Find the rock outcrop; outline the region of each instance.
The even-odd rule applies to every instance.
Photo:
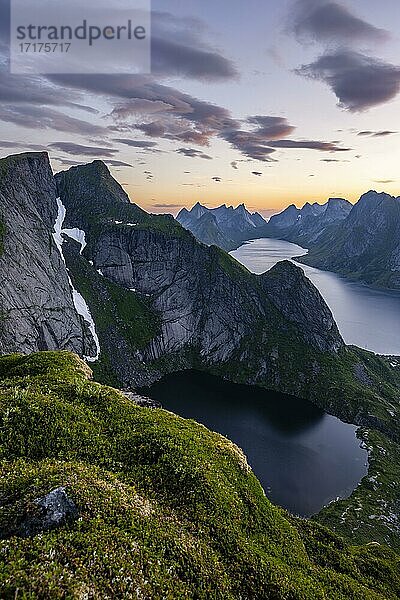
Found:
[[[27,353],[38,350],[53,349],[66,349],[74,351],[83,356],[95,352],[93,341],[85,322],[77,313],[74,306],[68,275],[53,236],[58,213],[56,187],[47,153],[30,153],[10,157],[0,160],[0,347],[0,353],[22,352]]]
[[[41,533],[52,530],[72,522],[78,518],[79,512],[74,502],[68,496],[65,487],[58,487],[42,497],[33,500],[18,519],[14,523],[9,522],[6,528],[0,528],[0,539],[5,539],[12,536],[27,537],[32,537]]]

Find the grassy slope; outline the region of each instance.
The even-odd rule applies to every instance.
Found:
[[[251,339],[243,340],[242,348],[229,362],[216,366],[202,363],[195,348],[187,348],[181,353],[163,358],[145,366],[150,377],[190,366],[207,370],[241,383],[251,382],[255,372],[254,365],[262,356],[278,356],[275,375],[262,377],[254,383],[305,397],[346,421],[376,428],[390,437],[381,437],[390,448],[390,453],[385,462],[370,462],[381,469],[383,481],[378,494],[371,496],[367,480],[345,504],[339,503],[327,509],[331,518],[324,512],[320,518],[328,518],[331,526],[359,542],[372,539],[383,540],[400,549],[400,531],[390,534],[384,522],[368,519],[371,515],[400,512],[400,485],[392,482],[383,474],[388,470],[392,473],[400,456],[400,447],[394,440],[400,441],[400,368],[392,369],[388,360],[354,348],[348,348],[337,356],[315,352],[293,331],[289,336],[291,342],[288,346],[288,336],[278,334],[264,320],[252,333]],[[115,371],[116,350],[127,353],[144,345],[155,333],[151,325],[152,318],[158,328],[159,323],[149,305],[136,307],[137,296],[112,284],[117,300],[108,302],[107,280],[97,275],[84,260],[69,262],[72,276],[88,303],[99,329],[102,351],[101,359],[94,367],[96,376],[102,381],[113,385],[122,385],[120,374]],[[171,218],[147,214],[138,207],[128,203],[125,192],[110,176],[106,166],[96,163],[85,167],[86,177],[82,177],[82,169],[72,169],[65,175],[65,192],[78,199],[73,211],[90,231],[88,250],[90,256],[92,245],[104,229],[125,227],[113,221],[136,222],[135,229],[146,228],[167,236],[192,238],[192,235]],[[257,278],[223,251],[215,247],[211,251],[210,269],[223,269],[229,277],[246,285],[255,286]],[[358,508],[360,499],[365,509],[359,515],[365,525],[354,529],[348,521],[350,514]],[[139,313],[139,332],[130,326],[128,306]],[[374,456],[379,456],[379,444],[375,441],[380,434],[371,433],[371,445]],[[369,384],[361,381],[354,375],[359,368]],[[250,361],[242,361],[242,352],[252,355]]]
[[[144,366],[141,362],[137,364],[138,371],[147,370],[150,380],[164,372],[181,369],[190,366],[206,370],[240,383],[251,382],[255,371],[250,360],[242,361],[241,352],[254,353],[254,362],[260,359],[259,347],[264,356],[275,355],[277,372],[274,379],[262,379],[253,382],[309,399],[345,421],[376,428],[388,436],[380,436],[389,449],[384,461],[371,460],[368,476],[348,500],[332,505],[317,517],[334,529],[358,543],[374,540],[383,541],[400,550],[400,530],[394,522],[385,522],[385,515],[400,514],[400,491],[397,477],[386,477],[386,473],[398,473],[397,464],[400,457],[400,446],[395,441],[400,441],[400,407],[399,370],[389,364],[393,361],[355,348],[346,348],[338,356],[314,351],[293,331],[290,337],[291,343],[288,347],[286,335],[279,335],[263,321],[258,330],[253,331],[251,340],[243,340],[242,348],[229,362],[217,365],[203,364],[194,348]],[[96,377],[101,381],[116,386],[123,385],[125,373],[118,373],[118,351],[125,356],[146,345],[156,333],[159,321],[146,299],[124,289],[97,274],[84,258],[75,255],[74,261],[69,261],[67,251],[66,256],[74,282],[86,299],[96,322],[102,350],[101,360],[93,365]],[[209,268],[223,268],[231,277],[246,282],[254,276],[220,249],[213,248],[213,258]],[[379,434],[371,431],[370,442],[372,456],[380,456],[378,440]],[[371,494],[368,478],[377,474],[382,481],[377,494]],[[362,375],[369,383],[363,383],[354,374],[362,364]],[[136,358],[132,353],[131,368],[127,378],[132,378]],[[384,515],[382,519],[369,519],[374,515]],[[352,517],[358,519],[357,527],[353,526]],[[364,510],[359,511],[360,502]]]
[[[0,594],[2,598],[95,598],[208,598],[341,599],[395,599],[400,595],[399,557],[383,546],[350,547],[324,527],[310,521],[296,520],[269,503],[249,468],[241,451],[226,439],[191,421],[184,420],[165,411],[137,408],[115,390],[88,381],[88,368],[77,357],[64,352],[0,358],[0,461],[1,487],[0,530],[9,535],[25,513],[32,511],[32,500],[63,484],[80,510],[80,519],[68,526],[27,539],[12,537],[0,541]]]

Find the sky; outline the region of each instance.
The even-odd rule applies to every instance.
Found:
[[[301,206],[306,202],[324,202],[330,197],[344,197],[354,202],[370,188],[400,196],[398,170],[400,147],[400,8],[398,0],[245,0],[152,0],[152,73],[144,75],[123,74],[117,75],[10,75],[8,57],[8,0],[0,0],[0,156],[37,149],[48,151],[55,171],[102,158],[133,201],[149,211],[176,213],[182,206],[190,207],[198,201],[210,207],[241,203],[268,216],[292,203]],[[118,0],[128,8],[133,0]]]

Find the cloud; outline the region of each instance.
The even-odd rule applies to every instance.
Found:
[[[346,148],[339,146],[337,142],[328,142],[309,140],[296,140],[284,139],[286,140],[270,141],[269,145],[274,148],[306,149],[316,150],[320,151],[341,152],[350,150],[350,148]]]
[[[151,206],[154,208],[166,209],[170,209],[174,210],[182,208],[182,205],[180,204],[156,203],[158,204],[152,204]]]
[[[133,165],[122,161],[109,159],[103,159],[103,162],[110,166],[115,167],[128,167],[133,168]],[[64,166],[76,166],[84,164],[84,162],[80,161],[62,158],[57,158],[53,159],[59,163]],[[121,184],[124,185],[131,185],[129,184]]]
[[[230,163],[232,168],[236,170],[238,170],[238,165],[237,161],[233,161]]]
[[[379,60],[350,50],[343,49],[332,53],[327,53],[321,56],[314,62],[297,69],[298,74],[323,82],[329,86],[338,98],[341,107],[352,112],[363,111],[375,106],[385,103],[394,98],[400,92],[400,67]]]
[[[134,140],[123,138],[115,138],[114,141],[133,147],[138,148],[151,148],[157,146],[157,143],[144,140]]]
[[[269,116],[262,116],[258,115],[247,118],[248,123],[258,126],[257,135],[261,136],[264,139],[272,140],[276,139],[280,139],[292,133],[295,129],[295,127],[289,124],[286,118]]]
[[[358,136],[379,137],[387,137],[387,136],[396,134],[399,132],[387,130],[383,130],[381,131],[361,131],[357,133]]]
[[[289,29],[295,34],[300,41],[311,40],[321,42],[331,42],[351,44],[363,42],[369,43],[386,41],[390,36],[387,31],[376,27],[355,15],[341,3],[328,0],[299,0],[295,5],[290,21]]]
[[[211,81],[224,81],[236,78],[238,77],[238,72],[233,63],[217,52],[194,47],[178,43],[170,39],[152,38],[152,72],[158,76],[179,76],[198,80]]]
[[[196,149],[190,148],[180,148],[176,150],[176,152],[190,158],[200,158],[210,160],[212,160],[212,157]]]
[[[112,157],[116,154],[117,150],[108,147],[88,146],[83,145],[71,142],[56,142],[49,144],[48,148],[52,148],[67,154],[76,155],[80,155],[94,157],[102,156],[103,157]]]
[[[0,96],[2,104],[0,119],[24,127],[39,129],[52,129],[85,135],[107,135],[107,128],[54,111],[54,107],[78,109],[96,115],[98,110],[85,104],[88,92],[93,96],[103,95],[112,105],[112,115],[115,120],[137,116],[175,113],[175,120],[181,120],[181,114],[193,113],[181,126],[179,132],[169,131],[170,125],[168,118],[163,125],[165,136],[182,141],[208,144],[208,136],[201,124],[195,125],[203,117],[198,113],[207,103],[191,106],[191,97],[157,83],[162,79],[178,75],[202,81],[224,81],[237,77],[237,71],[234,64],[208,43],[206,26],[199,20],[174,16],[167,13],[153,12],[153,37],[152,41],[153,67],[157,80],[152,76],[130,75],[81,75],[15,76],[10,74],[8,68],[8,38],[9,4],[8,0],[0,0]]]
[[[83,92],[104,96],[111,102],[115,103],[115,107],[111,114],[118,124],[114,130],[125,131],[132,131],[139,130],[151,137],[204,145],[208,145],[211,138],[226,128],[239,127],[239,123],[232,119],[230,112],[225,108],[199,99],[168,86],[157,83],[149,76],[122,75],[117,77],[109,76],[58,75],[51,78],[61,85],[71,86]],[[157,118],[148,119],[150,104],[157,104]],[[146,100],[146,111],[142,116],[138,114],[138,100]]]
[[[42,152],[47,150],[47,146],[36,144],[31,144],[23,142],[19,142],[9,141],[0,140],[0,148],[9,149],[21,149],[28,150],[36,152]]]
[[[64,113],[54,110],[48,107],[44,107],[26,104],[6,105],[0,103],[0,121],[8,122],[25,128],[38,129],[50,129],[63,132],[74,133],[84,135],[103,135],[107,132],[106,128],[69,116]]]
[[[51,78],[60,85],[70,86],[82,93],[89,93],[102,96],[115,106],[110,115],[117,123],[109,129],[115,132],[133,133],[139,131],[152,139],[162,139],[201,146],[209,146],[212,139],[218,137],[226,141],[248,158],[265,162],[275,160],[271,157],[275,151],[274,143],[279,148],[306,148],[335,151],[339,149],[329,142],[307,141],[294,141],[288,140],[286,144],[277,144],[284,138],[292,133],[296,128],[283,117],[260,115],[251,116],[244,123],[234,119],[229,110],[221,106],[205,101],[171,87],[156,82],[150,76],[106,76],[58,75]],[[190,147],[179,153],[192,157],[201,154]],[[141,105],[145,112],[141,116],[137,111]]]
[[[152,11],[152,71],[158,78],[176,76],[202,81],[218,82],[238,78],[238,72],[233,62],[223,56],[221,52],[211,46],[207,40],[207,26],[201,19],[173,15],[167,12]]]
[[[390,179],[383,179],[381,180],[374,180],[374,182],[379,183],[386,184],[391,183],[395,183],[396,180]]]
[[[252,174],[256,176],[262,176],[263,174],[262,172],[254,171],[252,171]]]
[[[337,142],[328,142],[312,140],[299,140],[285,139],[285,137],[294,131],[295,127],[289,124],[286,118],[256,115],[247,119],[246,123],[256,126],[251,130],[232,129],[222,132],[221,136],[244,155],[255,160],[266,162],[274,161],[271,155],[278,149],[308,149],[320,151],[328,151],[333,152],[350,150],[349,149],[340,147]]]
[[[114,160],[110,159],[109,160],[105,159],[104,162],[109,165],[115,167],[126,167],[133,168],[133,165],[130,164],[123,161],[118,160]]]

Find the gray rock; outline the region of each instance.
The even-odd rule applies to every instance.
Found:
[[[63,349],[74,351],[81,355],[94,355],[96,351],[93,340],[83,319],[77,314],[74,306],[66,269],[52,235],[58,212],[54,177],[46,153],[29,153],[31,154],[13,156],[0,160],[0,220],[3,225],[3,251],[0,250],[0,353],[29,353],[33,351]]]
[[[128,390],[121,390],[125,397],[126,397],[130,400],[135,404],[141,407],[148,408],[162,408],[162,405],[157,401]]]
[[[112,337],[112,348],[109,334],[100,340],[123,384],[144,386],[159,378],[162,373],[196,367],[217,368],[223,363],[241,364],[249,374],[249,382],[280,380],[281,362],[286,360],[285,347],[296,348],[298,339],[311,345],[314,350],[336,353],[344,344],[329,309],[316,289],[307,279],[301,270],[290,263],[284,263],[262,276],[252,274],[214,246],[208,247],[198,243],[192,235],[181,228],[170,218],[149,216],[129,202],[121,189],[116,189],[114,181],[105,166],[98,162],[74,168],[56,175],[59,192],[66,207],[70,227],[80,227],[87,232],[88,247],[83,255],[93,263],[93,271],[101,270],[104,282],[111,281],[149,303],[160,318],[159,330],[145,347],[137,347],[135,358],[126,346],[123,335]],[[275,338],[281,339],[279,360],[269,354],[269,346],[276,347]],[[72,255],[69,264],[73,273],[76,260]],[[255,335],[259,341],[253,343]]]
[[[250,213],[243,203],[235,209],[231,206],[223,205],[213,209],[207,208],[198,203],[189,211],[184,207],[177,216],[177,221],[194,234],[196,239],[208,245],[216,245],[221,248],[227,250],[231,250],[236,248],[249,236],[254,232],[255,228],[266,224],[266,222],[259,213]]]
[[[0,538],[8,538],[15,535],[21,537],[32,537],[36,535],[65,525],[73,521],[78,518],[79,512],[75,504],[68,496],[64,487],[60,487],[53,490],[45,496],[35,499],[29,506],[22,518],[5,530],[0,531]]]

